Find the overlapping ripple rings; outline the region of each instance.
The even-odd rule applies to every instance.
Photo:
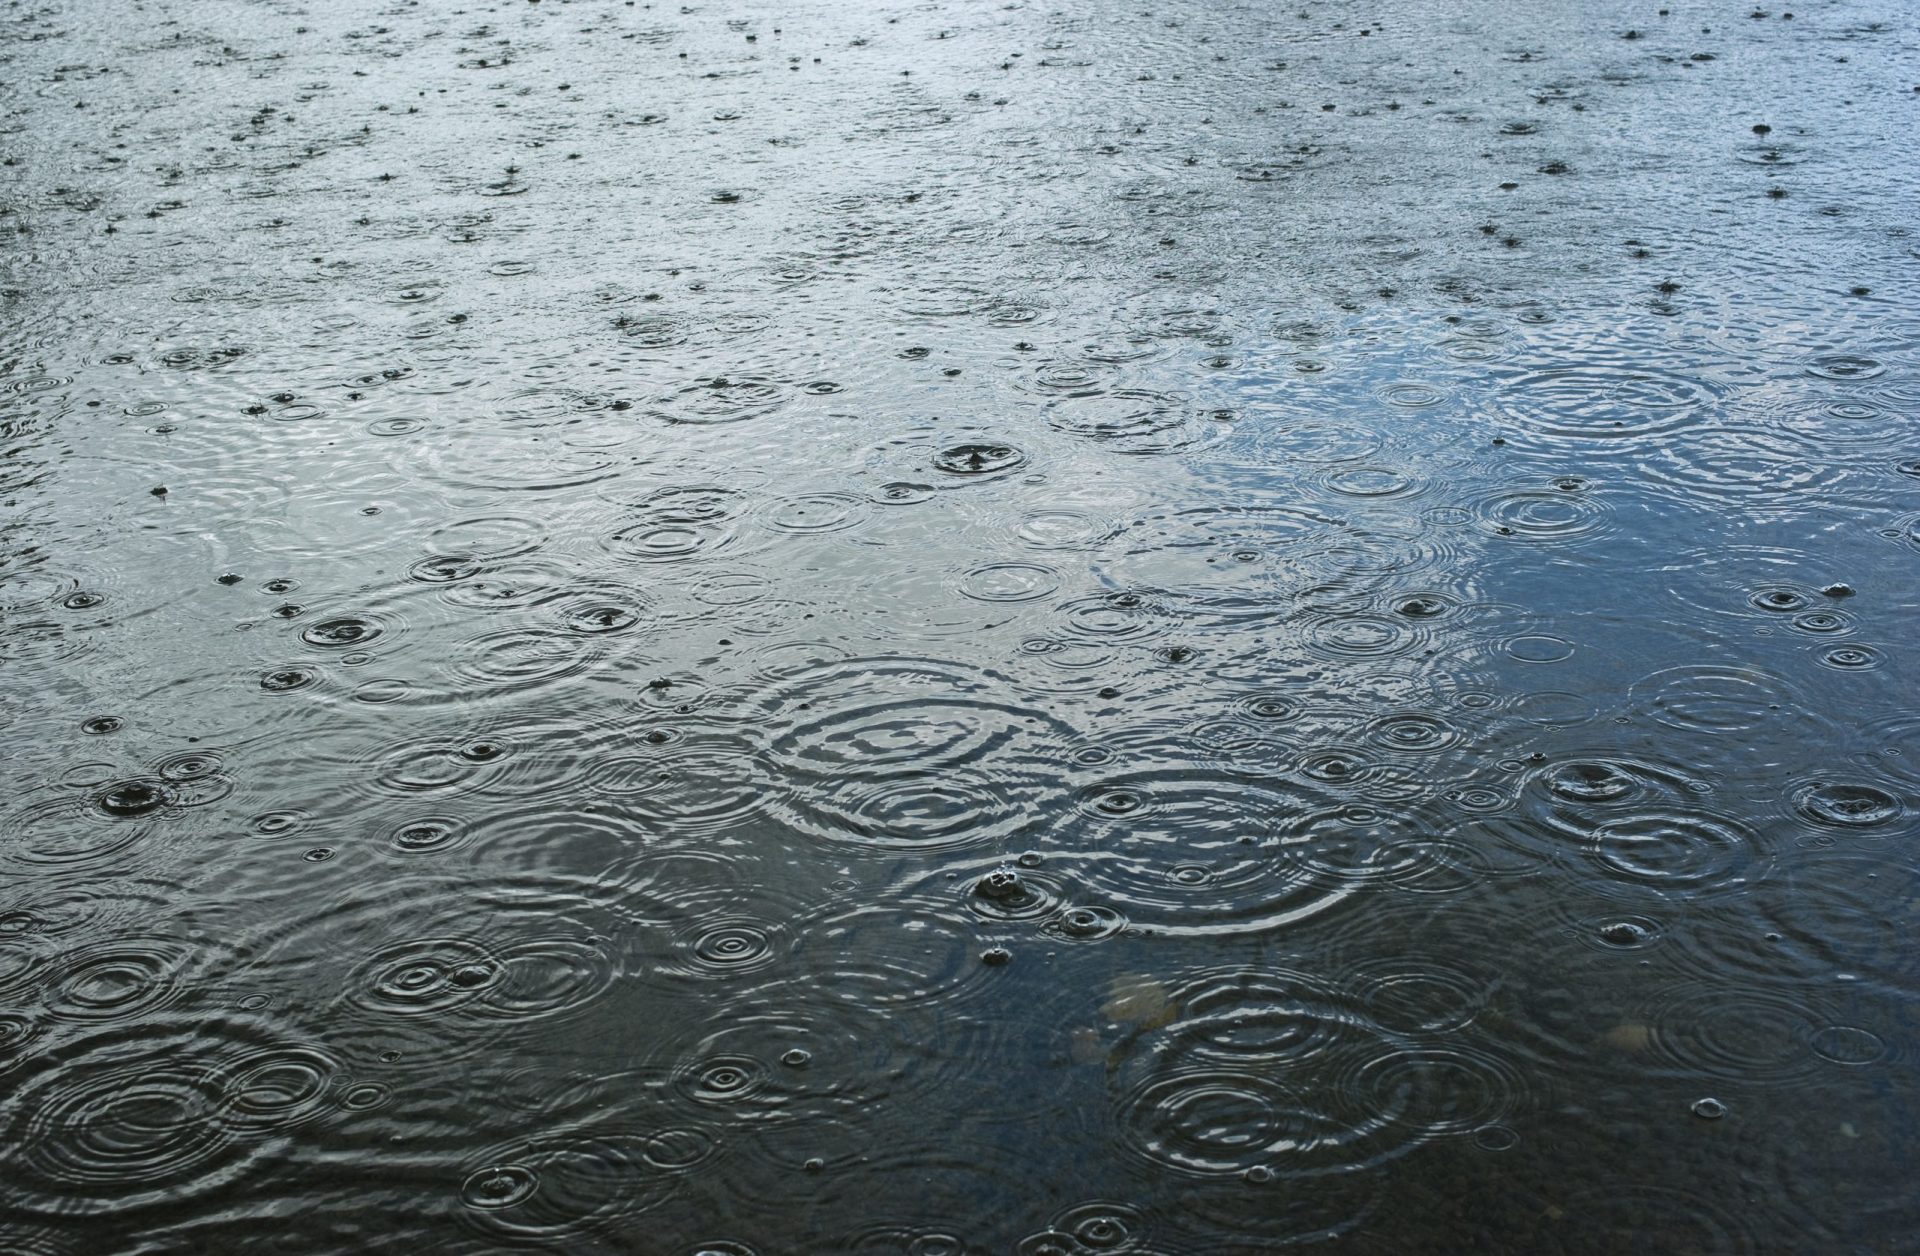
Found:
[[[1912,4],[1183,3],[251,3],[37,0],[0,13],[0,1252],[25,1256],[1190,1256],[1912,1251],[1920,1038],[1920,207]]]

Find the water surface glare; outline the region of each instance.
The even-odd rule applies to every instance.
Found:
[[[1920,995],[1920,315],[1920,29],[1911,5],[1316,0],[1313,4],[420,0],[43,0],[0,15],[0,1248],[36,1256],[533,1252],[692,1256],[1253,1256],[1301,1247],[1372,1254],[1912,1251]]]

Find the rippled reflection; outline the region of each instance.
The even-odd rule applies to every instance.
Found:
[[[133,7],[53,0],[0,16],[0,674],[0,1247],[10,1252],[612,1252],[667,1256],[1250,1256],[1301,1247],[1373,1252],[1892,1252],[1911,1242],[1920,753],[1912,624],[1920,605],[1920,347],[1908,131],[1912,14],[1883,0],[1787,10],[1439,4],[1259,6],[793,4]]]

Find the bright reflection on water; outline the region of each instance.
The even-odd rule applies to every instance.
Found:
[[[1358,1253],[1897,1251],[1912,1241],[1920,755],[1913,620],[1920,607],[1920,355],[1913,13],[1881,0],[1742,6],[1032,4],[148,3],[52,0],[0,16],[1,711],[6,785],[0,835],[0,1210],[8,1252],[1248,1255],[1306,1242]]]

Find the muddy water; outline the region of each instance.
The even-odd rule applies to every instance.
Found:
[[[1913,1241],[1920,751],[1913,616],[1920,607],[1920,360],[1914,15],[1901,4],[1248,5],[94,3],[14,4],[0,19],[1,476],[0,1213],[13,1252],[1258,1254],[1300,1241],[1352,1252],[1901,1251]]]

